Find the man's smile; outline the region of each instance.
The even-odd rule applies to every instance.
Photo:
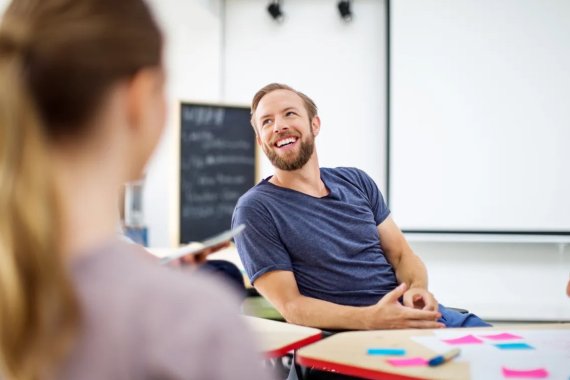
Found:
[[[289,148],[295,145],[295,144],[298,140],[298,137],[291,136],[287,136],[279,139],[274,143],[274,147],[282,149]]]

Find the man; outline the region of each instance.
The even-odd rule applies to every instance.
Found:
[[[276,307],[286,320],[292,323],[327,329],[437,328],[448,326],[489,326],[473,314],[462,314],[442,307],[428,290],[426,267],[413,252],[395,223],[375,183],[362,171],[352,168],[320,168],[314,142],[321,126],[315,103],[305,95],[285,85],[273,83],[264,87],[253,97],[251,118],[257,141],[275,168],[275,174],[259,183],[240,198],[234,212],[232,225],[247,224],[246,230],[235,239],[239,254],[252,283],[258,291]]]

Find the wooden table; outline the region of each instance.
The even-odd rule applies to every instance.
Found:
[[[254,332],[263,351],[267,358],[274,358],[283,356],[292,350],[298,349],[321,339],[322,333],[320,329],[306,327],[283,322],[248,316],[243,316]]]
[[[386,362],[387,357],[367,355],[367,350],[372,347],[395,348],[402,348],[406,350],[406,357],[415,357],[430,358],[438,354],[410,338],[421,336],[434,336],[434,330],[413,330],[356,331],[339,333],[297,351],[296,358],[297,364],[306,367],[370,379],[398,380],[409,379],[470,379],[470,372],[469,362],[463,361],[452,361],[437,367],[422,366],[418,367],[395,367]],[[491,334],[498,331],[521,330],[531,329],[542,330],[552,330],[559,329],[570,330],[570,323],[558,324],[510,325],[486,328],[447,329],[462,335],[473,334]],[[567,368],[570,375],[570,360]],[[570,342],[567,345],[570,350]]]

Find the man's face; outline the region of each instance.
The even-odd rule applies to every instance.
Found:
[[[288,171],[297,170],[303,167],[311,157],[314,151],[314,140],[319,127],[317,116],[311,122],[302,100],[297,94],[288,90],[275,90],[264,96],[259,103],[255,113],[255,122],[258,133],[257,140],[266,155],[274,166],[279,169]]]

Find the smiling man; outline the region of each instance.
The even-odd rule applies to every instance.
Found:
[[[255,94],[252,103],[252,123],[258,143],[275,168],[274,175],[263,180],[241,197],[235,209],[232,222],[234,226],[244,223],[249,227],[236,239],[237,250],[254,287],[276,307],[286,320],[292,323],[328,329],[372,329],[489,326],[474,314],[464,314],[442,307],[428,290],[427,272],[423,263],[413,252],[392,218],[377,186],[367,174],[355,168],[320,168],[315,143],[321,127],[316,105],[310,98],[286,85],[274,83],[264,87]]]

